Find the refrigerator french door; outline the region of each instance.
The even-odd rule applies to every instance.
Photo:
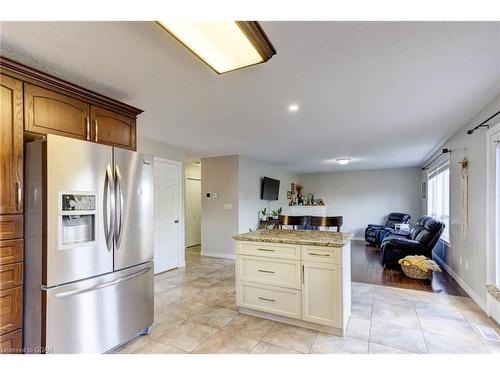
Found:
[[[114,252],[114,269],[121,269],[152,260],[153,256],[153,191],[154,187],[153,174],[153,158],[131,151],[114,148],[114,168],[116,184],[116,212]]]
[[[26,231],[25,346],[28,351],[41,351],[59,353],[103,353],[126,341],[149,327],[153,320],[153,245],[152,241],[153,169],[151,157],[107,146],[48,134],[45,140],[26,144],[26,210]]]

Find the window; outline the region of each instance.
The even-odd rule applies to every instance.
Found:
[[[449,161],[431,170],[428,174],[428,190],[427,211],[429,215],[441,221],[446,225],[441,238],[448,243],[450,239],[449,236],[449,176],[450,172],[449,167]]]

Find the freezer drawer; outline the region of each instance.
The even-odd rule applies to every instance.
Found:
[[[128,340],[153,323],[153,262],[110,274],[67,285],[46,290],[46,344],[47,352],[58,353],[103,353]]]

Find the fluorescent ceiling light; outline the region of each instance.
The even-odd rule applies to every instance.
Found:
[[[159,24],[185,46],[219,74],[268,61],[276,52],[274,48],[258,23],[254,21],[158,21]]]
[[[341,165],[345,165],[349,163],[351,159],[349,158],[339,158],[335,160],[338,162],[337,163]]]
[[[298,110],[299,108],[300,107],[296,104],[291,104],[293,105],[289,105],[288,109],[290,110],[288,111],[294,112]]]

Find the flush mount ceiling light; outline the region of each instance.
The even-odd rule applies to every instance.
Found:
[[[340,158],[336,159],[336,162],[341,165],[345,165],[349,163],[352,160],[349,158]]]
[[[158,21],[157,23],[214,70],[220,74],[268,61],[276,52],[273,46],[257,21]]]
[[[298,110],[299,108],[300,107],[296,104],[291,104],[293,105],[289,105],[288,109],[290,112],[294,112]]]

